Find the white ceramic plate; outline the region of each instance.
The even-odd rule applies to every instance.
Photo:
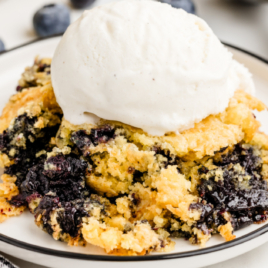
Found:
[[[54,240],[47,234],[41,231],[34,223],[33,217],[28,211],[19,217],[15,217],[8,220],[0,225],[0,251],[34,263],[55,268],[67,268],[76,267],[83,268],[92,265],[97,265],[101,268],[107,266],[120,268],[126,265],[130,268],[139,265],[140,268],[146,267],[149,264],[159,268],[164,266],[189,268],[200,267],[223,261],[232,258],[248,251],[268,241],[268,224],[252,225],[236,232],[237,237],[234,241],[226,242],[219,236],[214,236],[207,244],[206,248],[201,249],[182,239],[176,239],[176,246],[174,251],[170,253],[154,254],[146,256],[122,257],[107,255],[99,248],[89,245],[85,248],[81,247],[69,247],[65,244]],[[31,65],[35,56],[39,55],[42,57],[52,57],[55,48],[60,39],[58,36],[50,39],[43,40],[26,45],[8,52],[0,56],[0,110],[2,110],[9,97],[15,93],[17,82],[23,69],[27,66]],[[229,47],[233,53],[235,58],[248,67],[253,74],[257,90],[257,96],[268,105],[268,66],[266,61],[247,52],[234,48]],[[263,124],[262,129],[268,133],[268,112],[263,112],[256,115]]]

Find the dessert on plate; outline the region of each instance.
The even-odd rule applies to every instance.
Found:
[[[267,221],[268,201],[268,136],[259,131],[260,124],[252,111],[263,111],[267,107],[254,96],[254,83],[248,70],[232,58],[232,54],[224,47],[203,20],[182,10],[152,1],[127,0],[104,5],[85,12],[81,18],[69,27],[60,42],[52,60],[36,58],[32,67],[26,68],[19,82],[17,93],[12,96],[3,110],[0,120],[0,161],[4,171],[0,188],[0,222],[19,215],[26,209],[30,210],[36,225],[56,239],[75,246],[89,243],[101,247],[109,254],[130,255],[143,255],[155,251],[161,252],[172,251],[175,243],[173,239],[182,237],[203,247],[213,234],[219,234],[227,241],[235,239],[235,231],[254,223],[261,223]]]

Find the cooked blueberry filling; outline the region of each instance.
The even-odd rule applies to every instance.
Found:
[[[38,206],[35,211],[35,214],[38,215],[40,215],[39,214],[43,216],[43,222],[46,223],[50,220],[50,213],[54,210],[59,207],[59,198],[54,196],[53,194],[51,195],[48,194],[42,198]]]
[[[17,207],[24,206],[26,206],[28,204],[26,200],[27,199],[27,195],[28,194],[24,193],[13,197],[12,198],[9,202],[11,204]]]
[[[23,87],[18,85],[16,88],[16,91],[19,92],[23,90]]]
[[[136,182],[143,183],[143,178],[142,180],[143,173],[137,170],[134,170],[133,175],[133,181]]]
[[[176,155],[171,154],[169,150],[164,150],[159,147],[155,146],[151,149],[155,152],[155,155],[161,155],[167,159],[164,163],[164,167],[166,168],[170,165],[176,165],[178,166],[180,162],[180,161],[179,157],[175,156]],[[178,169],[179,171],[179,168]]]
[[[41,217],[42,219],[43,228],[49,233],[51,229],[53,234],[53,231],[51,225],[51,213],[57,209],[57,221],[62,229],[63,233],[67,233],[71,235],[69,236],[76,237],[78,234],[79,229],[81,226],[83,216],[88,216],[88,212],[84,208],[84,200],[76,200],[69,202],[60,202],[59,198],[52,195],[48,194],[43,197],[35,211],[35,217]]]
[[[49,178],[50,191],[55,192],[61,201],[70,201],[75,199],[79,199],[87,197],[89,195],[89,191],[85,183],[85,176],[88,166],[87,162],[83,160],[77,159],[75,155],[69,156],[57,155],[59,156],[49,158],[45,163],[45,169],[42,173]]]
[[[12,204],[17,206],[21,205],[25,205],[25,202],[28,197],[36,193],[37,193],[43,196],[52,191],[58,199],[62,202],[68,202],[77,199],[82,199],[89,196],[89,191],[85,184],[85,175],[88,165],[86,161],[78,159],[76,155],[66,156],[61,154],[50,158],[42,164],[39,164],[31,168],[26,176],[26,179],[22,183],[20,189],[21,194],[19,196],[15,196],[11,201]]]
[[[58,213],[57,221],[58,221],[64,233],[69,233],[72,237],[76,237],[78,235],[79,227],[81,227],[82,219],[83,217],[88,216],[88,212],[84,209],[84,201],[80,201],[74,202],[67,202],[60,205],[65,209]]]
[[[222,155],[221,158],[214,161],[214,165],[221,169],[223,173],[223,179],[216,179],[213,175],[209,176],[210,172],[206,167],[202,167],[198,170],[200,175],[205,174],[210,177],[201,179],[201,183],[198,187],[198,191],[202,199],[201,203],[191,205],[189,209],[196,209],[201,211],[201,216],[197,225],[201,230],[204,223],[210,228],[217,230],[217,227],[226,223],[224,216],[224,212],[229,212],[231,216],[231,220],[234,230],[242,228],[254,222],[261,222],[267,219],[266,211],[268,210],[268,191],[267,182],[262,179],[260,172],[262,165],[261,158],[254,154],[253,147],[246,145],[238,144],[233,151]]]
[[[45,73],[46,75],[50,75],[51,70],[51,66],[52,65],[43,63],[37,62],[35,62],[33,66],[34,67],[32,67],[25,71],[24,76],[25,74],[25,79],[23,85],[19,85],[16,87],[16,91],[19,92],[20,92],[24,89],[28,89],[32,87],[37,87],[38,85],[38,83],[36,77],[33,75],[36,73]]]
[[[82,152],[92,144],[92,142],[90,137],[91,136],[87,134],[85,130],[80,130],[78,131],[73,133],[70,139]]]
[[[43,229],[52,235],[53,231],[53,224],[56,222],[52,223],[52,213],[56,213],[56,220],[59,225],[61,229],[61,234],[68,234],[72,237],[78,237],[80,233],[80,230],[82,222],[82,218],[86,216],[90,216],[90,212],[94,207],[98,207],[101,214],[105,214],[105,205],[99,201],[99,197],[93,194],[89,197],[81,199],[76,199],[68,202],[62,201],[55,194],[50,192],[43,197],[34,212],[35,218],[41,220]]]
[[[90,134],[86,133],[86,131],[84,130],[80,130],[73,133],[70,139],[80,150],[84,153],[86,149],[90,147],[90,145],[96,146],[100,143],[105,143],[109,141],[110,140],[115,138],[115,129],[108,125],[105,125],[95,129],[91,129],[91,130]]]
[[[90,192],[88,188],[85,184],[85,176],[88,166],[87,162],[78,158],[77,156],[72,154],[67,156],[61,154],[51,157],[46,161],[35,166],[30,169],[24,181],[22,182],[20,190],[21,194],[12,198],[10,202],[11,204],[16,206],[29,205],[31,211],[35,214],[36,218],[41,217],[42,223],[42,228],[50,234],[52,234],[53,230],[51,222],[51,213],[57,209],[57,221],[61,228],[63,233],[68,233],[71,237],[76,237],[81,226],[82,218],[88,215],[88,213],[84,208],[85,201],[89,196]],[[36,208],[32,211],[31,206],[32,201],[38,204]]]
[[[50,73],[50,67],[52,67],[48,64],[39,64],[38,67],[37,72],[46,72],[44,71],[48,72],[49,71]]]
[[[43,229],[48,233],[51,235],[53,234],[53,230],[50,224],[51,214],[51,212],[59,207],[59,198],[52,195],[45,195],[41,200],[38,206],[35,210],[34,212],[36,219],[39,215],[42,217]]]
[[[36,192],[42,195],[46,194],[49,190],[50,186],[50,183],[48,179],[44,174],[44,164],[38,164],[30,169],[26,176],[26,178],[22,183],[20,188],[21,192],[27,194],[27,196],[28,196]]]
[[[261,158],[253,153],[253,147],[251,146],[249,147],[245,145],[241,144],[237,144],[234,149],[232,153],[223,154],[220,161],[214,161],[214,164],[218,166],[226,166],[229,164],[234,164],[232,165],[239,163],[245,170],[248,174],[259,177],[259,172],[261,169]]]
[[[24,179],[25,180],[26,175],[31,167],[39,163],[44,161],[45,157],[43,154],[36,156],[38,152],[43,150],[50,151],[49,142],[51,138],[55,136],[58,129],[60,125],[56,125],[52,127],[46,127],[42,129],[33,127],[36,122],[37,118],[35,117],[31,118],[24,114],[17,117],[14,121],[12,128],[9,128],[2,133],[4,134],[0,134],[0,151],[8,155],[9,159],[15,161],[11,166],[5,168],[4,173],[8,174],[12,176],[14,175],[17,177],[16,184],[19,187]]]

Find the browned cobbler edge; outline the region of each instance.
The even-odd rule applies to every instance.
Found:
[[[171,133],[160,137],[151,136],[141,130],[121,123],[103,120],[99,125],[85,125],[74,126],[62,118],[62,112],[56,101],[50,81],[50,59],[36,59],[33,66],[25,70],[17,88],[18,93],[12,96],[6,106],[0,119],[1,134],[0,139],[0,161],[5,170],[0,187],[0,222],[22,213],[26,207],[34,214],[36,224],[55,239],[66,242],[70,245],[83,245],[87,242],[101,247],[110,254],[125,255],[143,255],[153,251],[171,251],[175,245],[171,237],[184,237],[192,243],[204,246],[212,235],[218,233],[228,241],[235,238],[234,231],[253,223],[266,222],[268,206],[267,174],[268,136],[258,131],[260,124],[252,113],[255,109],[259,111],[266,109],[264,104],[241,89],[236,92],[228,107],[223,113],[208,117],[189,130],[177,135]]]

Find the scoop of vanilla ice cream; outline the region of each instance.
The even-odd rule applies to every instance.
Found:
[[[142,129],[152,135],[162,135],[168,132],[179,132],[192,127],[197,122],[212,114],[216,114],[223,111],[227,106],[236,89],[244,88],[252,94],[254,87],[250,75],[244,67],[232,59],[232,55],[220,42],[209,27],[203,20],[180,9],[175,9],[168,5],[153,1],[126,0],[108,4],[85,11],[81,17],[68,28],[57,48],[52,61],[52,81],[57,100],[63,110],[65,119],[74,124],[95,123],[100,118],[122,122]]]

